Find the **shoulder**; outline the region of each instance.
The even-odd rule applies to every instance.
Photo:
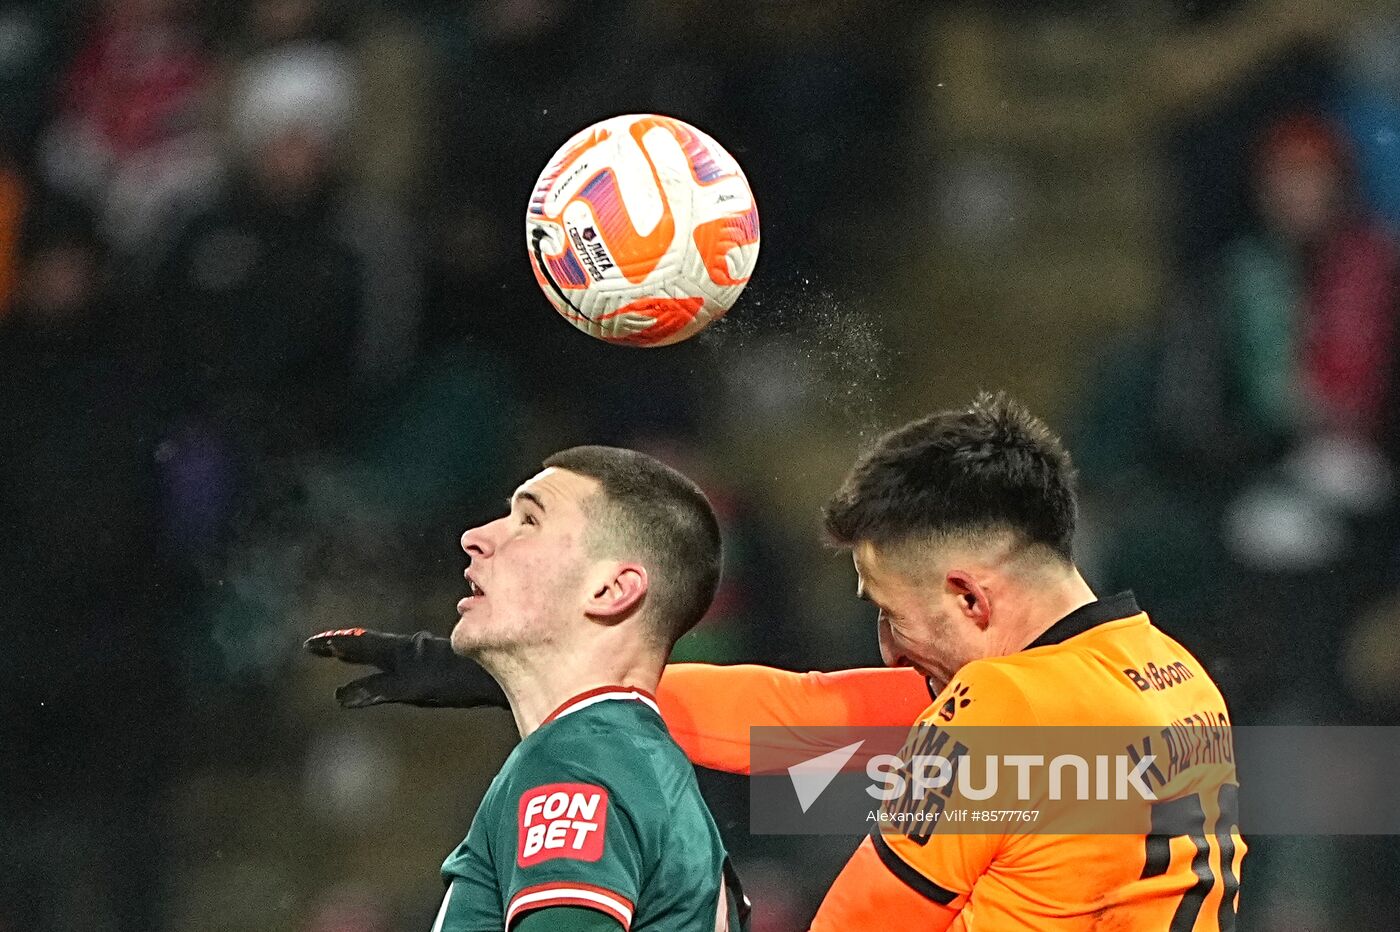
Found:
[[[654,772],[656,754],[652,737],[645,729],[636,727],[630,718],[608,714],[610,710],[588,709],[548,725],[519,747],[512,769],[517,782],[535,783],[545,780],[567,780],[600,784],[615,794],[631,795],[655,790],[657,781]]]
[[[663,794],[645,748],[639,747],[623,717],[616,727],[598,727],[597,716],[576,713],[542,728],[523,742],[506,766],[495,802],[499,816],[493,823],[498,849],[516,851],[516,865],[523,870],[548,863],[557,868],[556,860],[595,863],[608,851],[612,862],[632,863],[652,856],[668,823]]]
[[[936,699],[927,719],[935,724],[947,724],[956,718],[957,724],[1016,725],[1061,724],[1066,717],[1073,722],[1081,721],[1085,703],[1116,702],[1126,682],[1110,681],[1100,657],[1104,644],[1083,634],[1062,643],[1026,650],[1010,655],[980,659],[964,665]],[[1115,635],[1115,645],[1125,638]]]
[[[923,721],[937,725],[955,723],[961,725],[1005,725],[1038,724],[1037,717],[1033,711],[1023,682],[1021,666],[1014,657],[979,659],[963,666],[926,711]]]

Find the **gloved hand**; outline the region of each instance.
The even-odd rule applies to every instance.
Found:
[[[412,635],[393,634],[360,628],[324,631],[307,639],[302,646],[313,655],[336,658],[351,664],[369,664],[382,670],[338,687],[334,696],[343,708],[359,708],[385,703],[399,703],[425,707],[469,708],[486,706],[508,708],[508,699],[494,679],[477,663],[453,653],[449,639],[421,631]]]

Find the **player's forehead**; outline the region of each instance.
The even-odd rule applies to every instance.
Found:
[[[857,578],[856,593],[859,598],[872,601],[877,599],[885,587],[885,581],[882,574],[883,568],[875,549],[869,542],[859,542],[850,550]]]
[[[524,482],[512,493],[511,500],[512,504],[529,501],[549,513],[552,505],[556,511],[578,513],[584,501],[599,491],[600,485],[596,479],[556,467],[547,467]]]
[[[904,547],[882,547],[867,541],[861,541],[852,547],[851,554],[857,577],[857,595],[862,599],[878,601],[894,598],[918,588],[918,580],[924,578],[923,567],[911,561],[911,557]]]
[[[851,549],[852,560],[857,571],[862,577],[873,576],[879,578],[888,577],[893,569],[891,556],[887,548],[882,548],[869,541],[858,541]]]

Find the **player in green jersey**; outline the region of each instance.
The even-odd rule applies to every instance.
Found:
[[[447,891],[432,932],[617,932],[709,932],[739,929],[746,906],[688,759],[667,733],[652,695],[674,642],[703,616],[713,597],[720,572],[720,535],[713,509],[698,488],[684,476],[642,453],[612,448],[580,446],[548,458],[542,471],[515,490],[508,515],[463,534],[470,594],[460,602],[451,640],[455,652],[477,659],[508,695],[522,740],[488,789],[463,843],[447,859],[442,868]]]

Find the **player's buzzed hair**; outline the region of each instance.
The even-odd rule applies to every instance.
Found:
[[[1064,561],[1071,561],[1076,517],[1075,471],[1066,448],[1046,424],[1003,393],[983,393],[966,409],[937,412],[885,434],[859,459],[824,509],[825,530],[833,545],[849,548],[865,542],[883,549],[904,544],[1006,533],[1016,534],[1021,545],[1040,546]]]
[[[584,503],[590,526],[589,548],[609,556],[636,559],[647,567],[649,576],[648,609],[659,635],[669,647],[701,620],[713,601],[721,573],[722,557],[720,527],[711,503],[694,482],[657,459],[634,450],[600,446],[579,446],[556,453],[545,460],[542,466],[562,469],[597,480],[601,487],[599,501]]]

